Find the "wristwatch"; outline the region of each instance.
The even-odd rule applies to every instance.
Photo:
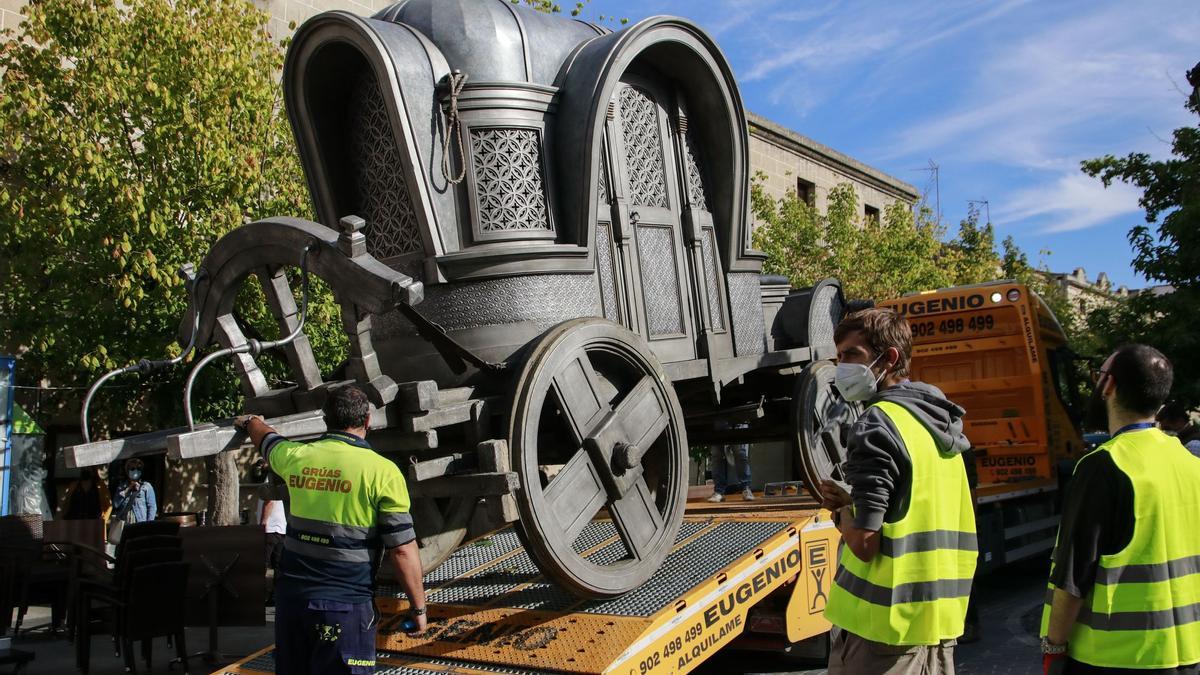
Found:
[[[426,614],[426,610],[425,606],[420,608],[412,608],[411,610],[414,615],[418,616],[422,616]]]
[[[1056,644],[1049,641],[1048,637],[1041,637],[1041,650],[1043,654],[1052,655],[1065,654],[1068,650],[1068,644]]]

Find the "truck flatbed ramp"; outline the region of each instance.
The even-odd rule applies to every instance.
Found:
[[[770,501],[699,506],[691,504],[672,551],[650,582],[622,596],[605,600],[580,600],[543,578],[510,527],[458,550],[445,564],[425,576],[430,630],[418,639],[399,631],[408,604],[396,587],[381,587],[376,598],[381,614],[376,671],[378,675],[415,675],[447,673],[687,673],[734,639],[750,637],[755,646],[792,643],[827,631],[823,610],[835,565],[837,533],[829,519],[808,500]],[[589,560],[624,554],[611,521],[590,522],[576,549]],[[273,649],[268,648],[216,672],[228,675],[274,673]]]

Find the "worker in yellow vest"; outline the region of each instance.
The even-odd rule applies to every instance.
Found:
[[[838,359],[835,387],[847,401],[862,401],[868,407],[849,431],[847,460],[842,470],[851,492],[830,480],[821,484],[822,506],[831,509],[843,542],[825,616],[835,627],[829,663],[829,674],[952,674],[954,641],[962,634],[977,554],[977,534],[963,455],[970,445],[962,431],[964,410],[950,401],[936,387],[907,379],[913,338],[907,321],[892,310],[868,309],[848,315],[835,330]]]
[[[1041,627],[1044,673],[1200,673],[1200,459],[1188,452],[1178,440],[1155,428],[1155,415],[1170,393],[1174,370],[1166,357],[1150,346],[1135,344],[1118,348],[1093,375],[1095,385],[1088,413],[1088,427],[1108,429],[1111,439],[1078,461],[1067,488]]]
[[[355,675],[375,672],[375,637],[378,621],[374,601],[374,578],[384,550],[393,565],[401,587],[410,601],[414,632],[423,632],[426,626],[425,599],[418,548],[409,511],[410,500],[403,474],[394,462],[376,453],[365,440],[370,421],[369,402],[363,390],[350,384],[332,391],[323,411],[328,433],[308,443],[286,440],[257,416],[238,417],[234,424],[247,431],[253,443],[260,448],[271,469],[281,477],[289,492],[286,533],[276,589],[275,657],[276,671],[282,675],[349,673]]]

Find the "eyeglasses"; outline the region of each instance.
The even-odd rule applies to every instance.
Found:
[[[1091,380],[1094,385],[1098,385],[1104,375],[1110,375],[1109,371],[1098,368],[1093,368],[1091,371]]]

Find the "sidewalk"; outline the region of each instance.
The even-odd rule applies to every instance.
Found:
[[[67,641],[62,632],[54,636],[36,627],[48,625],[50,616],[48,607],[30,607],[24,621],[21,635],[13,640],[13,648],[36,653],[35,659],[21,671],[21,675],[67,675],[80,672],[75,668],[74,644]],[[274,608],[268,607],[265,626],[221,628],[219,632],[218,645],[227,658],[209,664],[201,658],[189,659],[189,672],[194,675],[211,672],[260,649],[274,642]],[[110,635],[93,636],[90,666],[90,675],[124,675],[124,660],[115,656]],[[169,670],[168,663],[174,656],[174,647],[168,648],[165,637],[154,640],[152,668],[147,670],[140,656],[140,643],[135,643],[137,673],[170,673],[177,675],[183,672],[179,665]],[[187,628],[186,640],[189,655],[208,649],[208,628]],[[10,667],[0,666],[0,674],[6,675],[12,671]],[[36,629],[31,633],[25,633],[25,627]]]

